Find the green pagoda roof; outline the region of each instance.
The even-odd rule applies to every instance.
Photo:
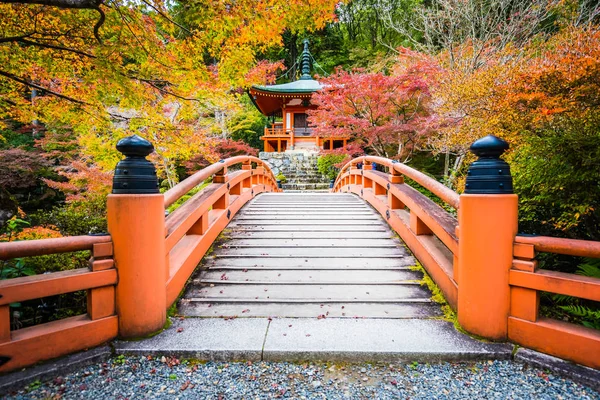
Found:
[[[314,80],[310,74],[311,64],[311,55],[308,48],[308,40],[304,39],[304,48],[301,57],[301,70],[302,74],[299,80],[292,82],[283,84],[271,85],[255,85],[251,88],[265,92],[278,93],[311,93],[321,89],[322,87],[318,81]]]

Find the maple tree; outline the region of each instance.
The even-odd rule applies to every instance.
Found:
[[[298,31],[320,28],[332,17],[335,2],[331,0],[291,1],[245,1],[228,4],[217,2],[208,4],[198,1],[165,4],[161,1],[67,0],[0,1],[0,94],[0,124],[8,128],[15,122],[41,126],[40,130],[67,127],[75,132],[80,151],[89,156],[105,171],[112,169],[119,156],[114,147],[118,140],[133,133],[146,137],[156,145],[159,173],[173,185],[175,164],[196,154],[207,154],[212,151],[204,142],[218,124],[215,116],[234,109],[240,95],[231,88],[257,83],[267,83],[280,64],[263,62],[256,66],[256,53],[281,41],[280,35],[286,28]]]
[[[318,109],[309,111],[309,122],[314,126],[313,134],[324,137],[336,137],[349,136],[359,145],[370,149],[380,156],[400,159],[404,161],[409,160],[413,151],[418,148],[429,131],[430,119],[430,89],[434,83],[429,69],[433,66],[420,59],[397,68],[395,75],[386,75],[380,72],[371,73],[360,70],[349,72],[341,70],[321,81],[324,88],[313,95],[312,101]],[[404,54],[415,55],[407,50]]]

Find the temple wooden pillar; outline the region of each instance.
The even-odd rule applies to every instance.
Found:
[[[281,152],[281,138],[278,138],[277,141],[277,152]]]

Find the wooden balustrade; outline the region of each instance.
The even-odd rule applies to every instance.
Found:
[[[570,360],[594,368],[600,368],[600,331],[554,319],[539,316],[540,292],[565,295],[600,302],[600,279],[565,273],[538,269],[538,264],[535,259],[537,252],[553,253],[596,258],[600,258],[600,242],[557,238],[540,236],[516,236],[513,250],[514,254],[513,266],[509,273],[510,295],[510,312],[508,318],[508,338],[515,343],[552,355]]]
[[[458,195],[429,177],[404,165],[379,157],[366,156],[357,158],[346,164],[341,170],[334,184],[333,191],[355,193],[371,204],[387,221],[390,226],[397,232],[441,289],[451,308],[456,309],[458,297],[458,288],[454,265],[458,251],[458,240],[456,235],[457,221],[455,217],[420,192],[404,183],[403,176],[407,176],[431,191],[454,208],[458,208]],[[372,169],[372,162],[389,168],[390,173],[380,172]],[[362,169],[357,168],[358,163],[364,164]]]
[[[189,199],[166,218],[166,248],[168,264],[167,279],[167,305],[173,304],[195,268],[214,241],[241,207],[247,202],[260,193],[278,191],[276,179],[269,166],[255,157],[241,156],[231,158],[212,165],[182,182],[165,194],[165,206],[170,205],[190,190],[214,174],[213,182]],[[243,163],[242,170],[230,172],[226,167]],[[251,163],[255,163],[257,167],[253,170]],[[191,183],[185,182],[189,179]]]
[[[456,310],[459,298],[474,303],[473,320],[487,321],[485,314],[491,313],[490,305],[474,301],[476,296],[492,297],[492,307],[498,307],[491,319],[500,326],[492,326],[488,338],[506,338],[518,344],[595,368],[600,368],[600,331],[539,316],[540,292],[556,293],[594,301],[600,301],[600,279],[539,269],[535,258],[537,251],[585,257],[600,258],[600,242],[536,236],[516,236],[516,195],[475,195],[460,196],[438,182],[405,165],[378,157],[365,156],[352,160],[343,167],[334,184],[333,191],[354,193],[368,202],[382,215],[405,242],[443,292],[449,304]],[[477,235],[484,241],[491,241],[489,234],[499,235],[503,243],[494,245],[508,246],[508,256],[512,261],[512,268],[504,269],[504,261],[498,262],[498,257],[504,258],[506,252],[502,248],[499,254],[478,254],[476,258],[488,257],[485,268],[478,271],[472,268],[462,269],[463,276],[459,276],[459,255],[472,258],[473,242],[459,246],[460,236],[472,238]],[[469,208],[468,218],[463,215],[460,229],[454,216],[415,189],[405,184],[403,177],[408,177],[437,196],[461,215],[462,207]],[[372,162],[388,168],[389,174],[372,170]],[[495,222],[488,218],[494,212],[498,214]],[[467,312],[459,307],[458,317]],[[505,243],[504,239],[513,237],[514,241]],[[511,220],[501,227],[506,216]],[[359,163],[364,164],[362,169],[356,168]],[[477,217],[478,213],[485,213],[485,217]],[[492,292],[487,286],[498,288]],[[478,292],[473,292],[473,287],[479,287]],[[478,331],[489,327],[477,327]],[[503,211],[496,207],[507,207]],[[493,211],[485,210],[489,206]]]
[[[8,360],[0,366],[0,372],[14,370],[34,363],[98,345],[116,337],[118,332],[118,322],[115,313],[115,286],[117,282],[117,272],[114,268],[113,251],[110,236],[77,236],[71,237],[0,243],[0,259],[5,260],[16,258],[80,251],[91,250],[92,254],[89,268],[84,268],[4,280],[0,281],[0,356]],[[41,324],[17,330],[10,330],[10,304],[73,292],[87,290],[87,314]]]
[[[295,129],[291,128],[283,129],[282,125],[278,127],[276,126],[270,128],[266,127],[264,129],[264,136],[288,136],[293,135]]]

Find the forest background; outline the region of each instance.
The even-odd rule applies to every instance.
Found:
[[[22,240],[106,232],[105,202],[111,186],[112,172],[121,155],[114,148],[119,139],[135,133],[153,142],[157,152],[151,157],[158,169],[161,186],[165,190],[210,163],[236,154],[256,154],[262,145],[259,138],[268,121],[253,107],[245,91],[250,85],[283,83],[297,78],[300,42],[308,38],[314,58],[313,71],[327,88],[315,94],[312,101],[320,107],[308,117],[319,135],[349,135],[353,140],[347,151],[324,152],[323,165],[338,165],[352,155],[374,154],[402,161],[430,175],[461,193],[470,156],[467,149],[473,141],[490,133],[505,139],[512,145],[505,157],[510,164],[519,201],[520,232],[600,241],[600,6],[593,0],[245,0],[164,1],[158,0],[0,0],[0,240]],[[2,279],[81,266],[86,257],[74,255],[20,260],[2,265]],[[555,257],[541,262],[565,271],[600,275],[598,261]]]

